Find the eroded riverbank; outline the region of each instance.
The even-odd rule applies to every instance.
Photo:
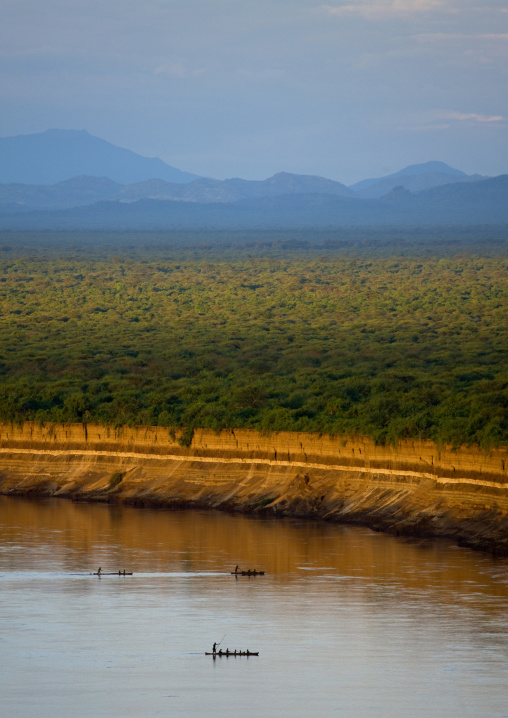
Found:
[[[160,427],[113,428],[94,425],[68,424],[38,425],[28,422],[21,425],[0,424],[0,492],[9,495],[37,495],[66,497],[74,500],[118,502],[134,505],[170,507],[197,507],[365,524],[376,529],[404,535],[451,537],[464,545],[508,556],[508,452],[503,448],[486,453],[475,447],[439,447],[427,441],[401,441],[397,448],[376,446],[368,439],[361,437],[334,437],[284,432],[268,435],[246,430],[215,433],[208,430],[195,431],[190,446],[181,446],[181,435]]]

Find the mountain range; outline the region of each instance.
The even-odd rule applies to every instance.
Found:
[[[134,202],[143,199],[168,200],[197,203],[228,203],[251,198],[266,197],[287,194],[325,194],[349,197],[355,197],[354,192],[341,183],[319,177],[284,173],[280,173],[263,181],[254,181],[238,179],[219,180],[200,178],[188,183],[170,183],[160,179],[151,179],[141,182],[125,185],[113,181],[106,177],[93,177],[84,175],[49,185],[0,184],[0,211],[25,211],[33,209],[60,209],[89,204],[100,201]]]
[[[135,183],[155,177],[171,182],[190,182],[198,176],[175,169],[158,158],[148,158],[126,149],[118,147],[85,131],[51,129],[41,133],[8,137],[0,137],[0,182],[44,185],[52,184],[81,175],[104,177],[123,184]]]
[[[0,228],[82,228],[215,227],[319,226],[390,224],[469,224],[508,223],[508,175],[492,178],[466,174],[442,162],[430,162],[411,166],[385,177],[364,180],[349,187],[339,182],[312,175],[299,175],[282,172],[260,182],[237,178],[222,180],[199,177],[174,168],[157,159],[146,158],[80,131],[50,130],[39,134],[0,139],[0,178],[23,178],[31,181],[7,181],[0,185]]]
[[[425,163],[409,166],[400,171],[381,178],[363,180],[351,186],[357,196],[364,198],[377,198],[385,195],[397,186],[402,186],[412,192],[416,192],[435,187],[452,183],[467,182],[475,182],[485,178],[478,174],[468,175],[461,171],[453,168],[443,162],[435,161],[430,161]]]

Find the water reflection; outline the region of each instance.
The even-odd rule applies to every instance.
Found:
[[[235,715],[240,709],[248,715],[323,715],[460,718],[483,716],[507,716],[508,642],[508,562],[461,549],[448,542],[397,539],[360,528],[287,520],[269,520],[211,512],[172,512],[51,500],[39,502],[0,497],[0,579],[2,590],[2,652],[6,660],[4,700],[9,715],[103,715],[110,716],[183,715]],[[260,650],[259,660],[206,662],[203,653],[226,632],[225,648]],[[237,566],[266,570],[266,577],[236,578],[229,573]],[[96,577],[87,575],[98,568],[134,571],[133,577]],[[23,682],[28,670],[31,676],[29,691]]]
[[[394,538],[362,528],[284,519],[263,519],[213,512],[152,510],[100,504],[84,504],[58,500],[31,501],[0,497],[0,569],[33,570],[41,556],[56,570],[96,570],[100,564],[104,570],[126,569],[137,573],[194,572],[208,571],[229,572],[238,564],[243,568],[256,568],[286,580],[304,580],[357,578],[375,582],[382,579],[382,593],[394,584],[400,585],[409,596],[431,588],[434,594],[458,592],[472,600],[477,592],[508,598],[508,562],[460,548],[447,541],[430,541]]]

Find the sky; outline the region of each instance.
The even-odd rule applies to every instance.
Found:
[[[383,176],[413,164],[438,159],[466,172],[493,176],[508,172],[508,0],[289,0],[0,0],[0,136],[36,133],[52,128],[83,130],[144,155],[158,157],[180,169],[209,177],[263,179],[280,171],[319,175],[350,184],[365,178]]]

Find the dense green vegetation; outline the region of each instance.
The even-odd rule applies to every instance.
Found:
[[[476,442],[485,447],[508,444],[508,244],[506,233],[482,234],[465,232],[422,237],[417,230],[372,236],[361,232],[233,235],[203,234],[87,235],[35,235],[7,234],[0,236],[0,419],[161,425],[173,427],[250,427],[265,431],[290,430],[368,434],[379,442],[393,442],[402,437],[422,437],[455,444]]]

